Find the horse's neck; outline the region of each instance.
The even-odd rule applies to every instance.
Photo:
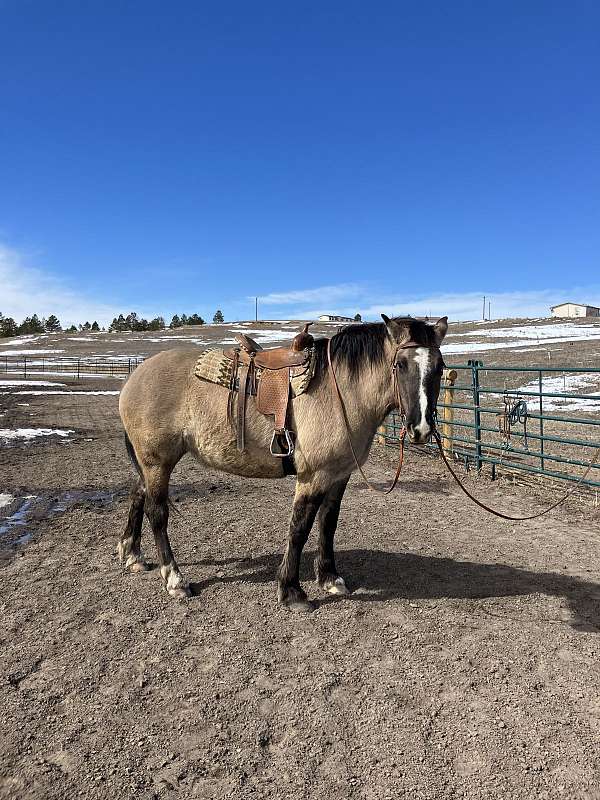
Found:
[[[340,391],[348,408],[348,418],[352,428],[358,427],[362,428],[366,426],[374,433],[376,428],[381,424],[389,412],[394,403],[393,380],[389,363],[384,359],[383,363],[375,364],[364,364],[358,374],[350,375],[345,369],[338,380]]]

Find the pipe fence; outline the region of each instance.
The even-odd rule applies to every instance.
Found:
[[[480,471],[489,464],[493,480],[498,469],[513,470],[569,481],[577,481],[593,459],[600,443],[600,369],[591,368],[527,366],[520,367],[486,366],[480,360],[471,360],[466,364],[453,365],[445,370],[438,405],[438,426],[446,454],[465,465],[465,469]],[[396,445],[401,425],[399,414],[393,413],[388,419],[382,432],[388,445]],[[600,488],[600,464],[595,464],[583,484]]]

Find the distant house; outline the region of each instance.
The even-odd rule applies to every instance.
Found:
[[[600,317],[600,308],[591,305],[568,302],[555,305],[550,309],[553,317]]]
[[[353,323],[355,318],[345,316],[337,315],[324,314],[324,315],[319,316],[318,322],[332,322]]]

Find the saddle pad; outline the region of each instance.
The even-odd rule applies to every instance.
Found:
[[[196,377],[223,386],[229,390],[233,375],[233,362],[224,354],[223,350],[211,349],[209,350],[201,351],[195,364],[194,373]],[[307,390],[314,373],[316,359],[314,350],[312,350],[309,362],[305,365],[289,368],[292,398],[302,394]],[[263,370],[257,369],[256,373],[259,380]]]

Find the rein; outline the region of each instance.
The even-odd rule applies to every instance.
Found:
[[[489,513],[506,520],[515,521],[527,521],[541,517],[559,506],[568,499],[582,483],[600,458],[600,448],[593,459],[577,482],[558,500],[542,511],[532,515],[522,516],[514,516],[495,510],[476,498],[465,486],[451,465],[444,451],[440,434],[434,426],[432,433],[438,447],[443,462],[456,483],[465,495],[478,506]],[[328,372],[341,410],[347,439],[355,464],[370,490],[385,495],[389,494],[396,486],[403,467],[404,457],[404,446],[407,430],[404,421],[399,436],[399,460],[396,473],[390,486],[386,489],[381,489],[375,486],[369,481],[358,460],[351,437],[349,422],[345,405],[339,387],[333,366],[331,352],[331,338],[327,344]],[[403,422],[405,418],[399,389],[398,362],[398,355],[401,349],[423,346],[409,340],[397,348],[391,365],[393,377],[395,399]]]
[[[397,470],[390,486],[386,489],[380,489],[372,484],[363,470],[358,460],[352,440],[347,412],[339,387],[333,366],[331,352],[331,338],[327,344],[328,371],[342,414],[346,436],[355,464],[370,490],[386,495],[393,491],[397,483],[402,470],[404,458],[404,444],[407,431],[404,423],[399,435],[399,458]],[[397,406],[401,413],[402,419],[406,419],[402,408],[401,398],[399,389],[398,366],[398,352],[403,349],[422,346],[412,341],[408,341],[397,348],[391,365],[394,384],[394,392]]]
[[[542,511],[532,515],[522,516],[512,516],[496,510],[486,505],[471,494],[464,485],[452,467],[444,451],[440,435],[435,428],[433,434],[443,461],[446,467],[457,484],[467,497],[479,507],[492,514],[503,519],[514,521],[523,521],[532,520],[540,517],[562,504],[578,487],[585,479],[591,470],[596,464],[600,457],[600,450],[597,451],[593,459],[577,482],[558,500]]]

